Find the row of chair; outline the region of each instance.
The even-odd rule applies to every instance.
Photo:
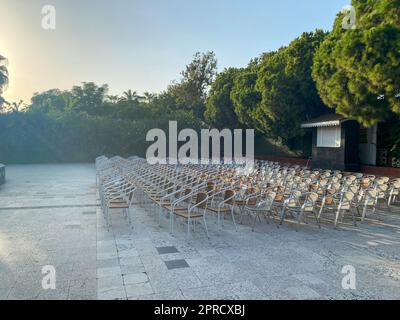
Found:
[[[398,198],[400,187],[400,180],[345,172],[325,170],[310,170],[304,167],[283,165],[275,162],[261,161],[248,169],[243,164],[215,165],[149,165],[145,159],[134,157],[128,159],[99,157],[96,161],[97,180],[103,210],[108,226],[111,222],[109,209],[122,208],[130,222],[133,221],[129,210],[135,198],[140,205],[150,208],[158,214],[159,223],[165,215],[169,220],[171,233],[177,218],[186,221],[188,234],[201,221],[208,236],[207,220],[209,216],[215,216],[218,228],[221,228],[226,217],[230,216],[236,229],[236,221],[242,222],[249,217],[253,231],[257,223],[263,216],[268,223],[272,220],[279,226],[291,217],[296,220],[296,231],[302,222],[307,222],[310,215],[315,219],[316,225],[320,227],[322,218],[328,217],[329,212],[333,213],[333,224],[337,229],[340,218],[341,222],[349,213],[355,226],[358,219],[363,222],[369,213],[375,213],[378,205],[388,210]]]

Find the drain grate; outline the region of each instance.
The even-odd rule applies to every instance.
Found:
[[[165,261],[165,263],[167,267],[169,270],[181,268],[189,268],[189,266],[185,259],[179,259],[177,260],[173,260]]]
[[[176,247],[172,246],[167,246],[163,247],[158,247],[156,248],[158,252],[160,255],[165,254],[177,253],[179,252]]]

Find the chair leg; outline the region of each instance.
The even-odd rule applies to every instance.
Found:
[[[234,215],[234,209],[233,211],[234,207],[232,207],[231,212],[232,219],[235,227],[236,232],[238,232],[238,231]]]
[[[283,207],[281,212],[280,225],[282,225],[286,215],[286,207]]]
[[[203,221],[206,233],[208,238],[210,238],[209,235],[208,229],[205,217],[205,214],[203,214]]]
[[[276,214],[277,216],[278,212],[276,208],[273,208],[273,214],[272,212],[273,218],[273,219],[275,223],[277,228],[279,229],[280,227],[279,220],[275,222],[275,217]]]
[[[356,228],[357,227],[356,218],[354,211],[354,210],[351,209],[349,210],[352,215],[353,219],[353,224]]]
[[[373,209],[372,213],[375,214],[376,212],[377,207],[379,202],[379,200],[380,199],[376,198]]]
[[[298,228],[301,222],[302,217],[303,217],[304,212],[302,209],[298,214],[297,218],[296,231],[297,232],[298,232]]]
[[[362,215],[361,220],[363,223],[366,217],[366,213],[368,205],[368,200],[367,200],[364,205]]]
[[[255,212],[252,224],[252,229],[253,233],[255,230],[255,225],[258,214],[259,213]]]
[[[320,219],[323,212],[324,206],[324,204],[322,204],[320,208],[319,212],[317,216],[318,221],[320,222]]]
[[[357,212],[357,215],[360,217],[361,216],[358,204],[357,204],[356,208]]]
[[[391,191],[388,199],[388,206],[390,206],[392,202],[393,196],[393,191]]]
[[[319,222],[318,216],[315,210],[316,209],[313,209],[313,213],[315,217],[317,225],[318,225],[319,229],[321,229],[320,220]]]
[[[267,216],[269,220],[269,217],[272,217],[272,220],[275,225],[277,225],[275,218],[275,215],[273,211],[272,212],[272,208],[269,208],[267,211]]]
[[[339,208],[336,213],[335,219],[334,222],[334,226],[336,230],[337,228],[338,220],[341,213],[341,208]]]
[[[243,218],[244,214],[241,209],[240,211],[239,209],[239,223],[242,224],[243,222]],[[245,211],[247,210],[246,208]]]
[[[107,213],[107,219],[106,217],[107,224],[107,228],[110,229],[111,227],[111,216],[109,210],[109,209],[108,207],[106,211]]]
[[[266,219],[267,224],[270,224],[269,215],[269,210],[266,210],[264,213],[265,221]]]
[[[161,225],[162,211],[162,206],[160,203],[159,216],[158,223],[160,227]]]
[[[174,232],[174,218],[175,220],[174,213],[172,212],[170,212],[170,225],[171,233],[173,236]]]
[[[390,201],[389,199],[384,199],[388,201],[385,201],[385,205],[386,205],[389,212],[391,212]]]
[[[131,227],[132,225],[130,214],[130,206],[127,210],[127,215],[128,223]]]

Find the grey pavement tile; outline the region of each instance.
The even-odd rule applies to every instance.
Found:
[[[111,288],[100,292],[100,290],[97,295],[97,296],[99,300],[126,300],[127,298],[125,290],[123,286],[116,288]]]
[[[111,253],[116,254],[117,252],[117,248],[115,244],[113,244],[109,245],[97,246],[97,253]]]
[[[182,289],[182,292],[185,299],[192,300],[215,300],[217,296],[216,293],[215,287],[211,286],[207,287],[203,287],[186,289]]]
[[[227,299],[231,298],[234,300],[240,299],[241,300],[260,300],[267,299],[267,295],[250,281],[245,281],[243,282],[238,282],[227,284],[217,287],[214,294],[217,299]]]
[[[116,267],[120,266],[120,262],[118,258],[115,258],[111,259],[97,260],[97,268],[115,267]]]
[[[183,259],[179,259],[177,260],[173,260],[165,261],[165,263],[167,267],[169,270],[173,269],[184,268],[188,268],[190,267],[187,262]]]
[[[313,299],[317,299],[321,298],[320,294],[315,291],[309,287],[304,285],[304,286],[289,287],[284,291],[288,293],[288,298],[291,299],[308,300]]]
[[[185,260],[185,259],[182,255],[181,253],[172,253],[168,254],[163,254],[159,256],[161,257],[163,261],[178,260]]]
[[[97,278],[100,278],[112,276],[120,276],[122,275],[120,266],[116,266],[118,267],[112,267],[98,268],[97,271]]]
[[[178,251],[176,247],[174,246],[165,246],[163,247],[158,247],[156,248],[159,254],[165,254],[178,253]]]
[[[126,250],[119,250],[118,252],[118,256],[121,258],[138,257],[139,255],[138,251],[135,249],[128,249]]]
[[[99,252],[97,254],[97,260],[106,260],[111,259],[118,258],[118,254],[117,251],[112,251],[114,252],[107,252],[103,253]]]
[[[114,275],[112,276],[102,277],[97,279],[97,287],[98,291],[104,291],[108,289],[121,287],[123,284],[123,280],[122,275]]]
[[[123,257],[119,259],[121,266],[138,265],[142,266],[143,264],[141,258],[137,256],[133,257]]]
[[[150,256],[140,256],[140,258],[142,262],[145,266],[150,265],[148,266],[157,265],[162,265],[165,263],[159,255],[152,255]]]
[[[179,290],[175,290],[177,291],[172,291],[147,295],[129,298],[132,300],[154,300],[158,301],[173,300],[183,300],[185,299],[181,291]]]
[[[144,282],[146,283],[142,283],[127,285],[125,286],[126,294],[128,298],[136,297],[146,295],[153,294],[154,292],[149,282]]]
[[[123,280],[125,285],[129,285],[134,284],[144,283],[149,281],[149,279],[146,273],[144,272],[140,272],[142,273],[137,273],[127,274],[123,276]]]
[[[174,278],[158,277],[159,278],[151,279],[150,282],[151,286],[155,294],[156,293],[163,293],[171,291],[175,291],[179,290],[179,286],[177,282],[176,282]]]
[[[135,265],[121,265],[121,271],[122,275],[124,275],[136,273],[142,273],[146,271],[143,265],[142,264],[139,264]]]
[[[187,258],[185,259],[188,264],[190,267],[201,266],[205,266],[209,265],[209,261],[208,261],[204,258],[200,258],[196,257],[198,258]]]

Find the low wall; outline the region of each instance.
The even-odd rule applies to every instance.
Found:
[[[0,185],[5,183],[5,166],[1,164],[0,165]]]
[[[385,167],[381,167],[367,166],[361,165],[361,171],[362,173],[376,175],[381,176],[396,177],[400,177],[400,168]]]
[[[277,162],[289,164],[294,165],[306,166],[310,167],[311,165],[311,160],[299,158],[282,157],[274,156],[255,156],[256,161],[257,160],[261,160]]]

